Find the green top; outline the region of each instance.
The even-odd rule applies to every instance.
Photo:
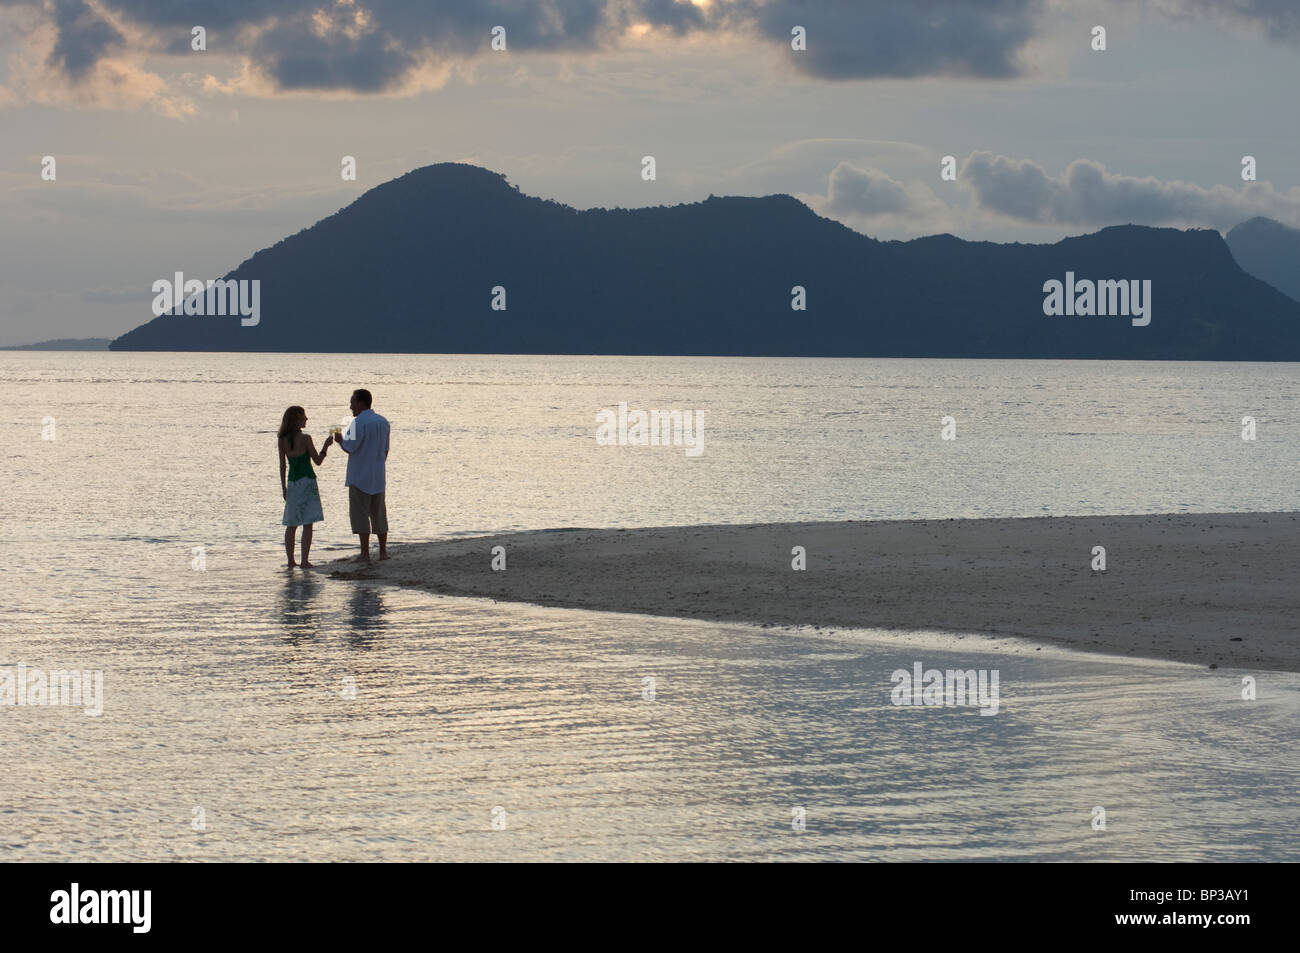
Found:
[[[290,482],[305,478],[315,479],[315,474],[312,467],[309,453],[305,452],[297,456],[287,457],[288,465],[287,481]]]

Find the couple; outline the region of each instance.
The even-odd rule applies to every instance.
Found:
[[[372,396],[368,390],[358,389],[351,396],[350,409],[354,419],[337,441],[339,446],[348,456],[345,483],[349,488],[349,512],[352,532],[360,536],[360,562],[370,563],[369,540],[372,530],[379,538],[379,560],[389,559],[386,547],[388,529],[385,502],[385,468],[389,447],[390,426],[388,420],[371,410]],[[302,431],[308,419],[302,406],[291,406],[285,411],[278,434],[280,476],[285,507],[282,523],[286,528],[284,538],[289,567],[314,568],[309,558],[314,522],[324,520],[313,464],[322,465],[329,448],[336,440],[332,433],[317,453],[312,437]],[[303,527],[301,564],[294,562],[294,544],[297,526]]]

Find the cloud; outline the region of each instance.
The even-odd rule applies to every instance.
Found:
[[[643,38],[647,31],[672,38],[701,34],[756,39],[801,74],[827,80],[943,75],[1001,78],[1019,75],[1018,54],[1032,35],[1043,0],[929,0],[923,3],[900,3],[895,0],[715,0],[707,4],[678,0],[446,0],[434,5],[406,0],[246,0],[171,2],[160,0],[50,0],[0,0],[0,5],[22,7],[46,17],[58,33],[49,61],[74,83],[93,76],[96,65],[128,46],[133,56],[189,56],[189,29],[200,24],[208,31],[207,67],[223,56],[254,77],[235,84],[217,82],[218,87],[263,93],[310,91],[359,94],[406,93],[445,76],[445,65],[490,55],[491,28],[503,25],[510,53],[594,53],[617,48],[629,37]],[[795,23],[808,29],[808,50],[796,53],[788,45]]]
[[[1300,39],[1300,6],[1293,0],[1156,0],[1155,9],[1172,19],[1205,19],[1232,27],[1244,26],[1257,29],[1270,39],[1281,42],[1294,42]]]
[[[281,23],[259,35],[252,51],[252,57],[270,77],[277,88],[284,91],[348,89],[356,93],[370,94],[392,89],[419,64],[419,58],[404,47],[399,39],[380,31],[372,31],[356,36],[334,31],[318,33],[306,32],[293,24]]]
[[[1094,226],[1128,223],[1154,225],[1205,226],[1225,230],[1253,216],[1264,215],[1300,227],[1300,187],[1279,193],[1269,182],[1249,182],[1239,189],[1218,185],[1208,188],[1190,183],[1120,175],[1108,172],[1102,164],[1088,159],[1075,159],[1060,176],[1052,177],[1031,160],[1018,160],[985,152],[972,152],[959,172],[959,183],[971,190],[978,208],[1025,223]]]
[[[878,168],[840,161],[829,174],[826,195],[796,194],[799,198],[820,214],[861,230],[877,233],[914,235],[929,234],[952,229],[960,219],[961,211],[940,200],[928,186],[921,182],[897,180]]]
[[[196,0],[184,3],[147,0],[0,0],[0,7],[23,11],[53,29],[54,43],[46,47],[45,61],[68,84],[89,83],[106,57],[125,47],[137,64],[149,56],[193,57],[189,45],[192,26],[203,26],[207,32],[206,67],[225,57],[241,75],[238,81],[199,81],[208,88],[265,95],[300,91],[403,94],[445,83],[447,62],[463,62],[491,53],[492,27],[504,26],[508,52],[594,52],[614,47],[633,26],[679,36],[707,27],[707,9],[686,0],[443,0],[437,4],[412,3],[407,0],[278,0],[273,5],[256,0]]]
[[[48,59],[50,65],[59,66],[68,77],[75,81],[83,79],[97,63],[115,48],[120,47],[125,39],[121,31],[98,12],[82,0],[54,0],[52,18],[57,31],[57,39]]]
[[[820,214],[867,233],[911,236],[946,231],[972,236],[1028,226],[1049,240],[1052,232],[1058,237],[1116,224],[1213,228],[1223,232],[1255,216],[1265,216],[1300,228],[1300,186],[1283,192],[1266,182],[1243,183],[1239,188],[1218,185],[1207,188],[1192,183],[1113,174],[1098,162],[1083,158],[1072,161],[1061,175],[1053,177],[1032,160],[1011,158],[987,152],[972,152],[961,166],[956,183],[947,183],[953,202],[945,201],[923,180],[897,177],[871,165],[840,160],[829,173],[826,194],[794,193]]]
[[[867,216],[915,212],[917,203],[904,186],[884,173],[874,169],[862,169],[843,162],[835,167],[830,175],[826,207],[829,212],[839,215],[848,214]]]
[[[0,106],[28,103],[126,111],[147,105],[163,115],[178,118],[194,114],[196,107],[187,97],[174,91],[163,77],[145,68],[129,53],[132,47],[142,45],[135,31],[104,15],[102,4],[77,0],[40,7],[0,0],[0,31],[9,49],[6,84],[0,87]]]
[[[843,3],[832,0],[739,0],[729,12],[734,22],[751,24],[766,39],[783,45],[795,70],[808,76],[832,81],[882,77],[957,76],[1006,79],[1020,74],[1019,53],[1032,36],[1042,4],[1039,0],[930,0],[924,3],[877,0]],[[790,51],[791,30],[797,24],[807,30],[807,50],[799,52]]]
[[[1032,73],[1027,50],[1065,6],[1058,0],[700,0],[445,0],[429,4],[398,0],[7,0],[0,0],[0,10],[20,10],[49,28],[25,34],[42,50],[41,65],[58,77],[36,77],[64,92],[39,99],[32,96],[33,82],[8,81],[0,90],[0,104],[20,98],[110,106],[149,104],[170,115],[188,115],[185,97],[152,81],[157,65],[144,66],[151,56],[201,72],[194,85],[209,92],[234,92],[262,96],[303,93],[367,96],[408,94],[445,84],[453,66],[497,55],[490,50],[492,27],[504,26],[509,54],[561,53],[579,55],[626,49],[629,40],[659,39],[666,43],[696,36],[760,46],[759,55],[800,75],[825,81],[944,76],[999,80]],[[1300,42],[1300,5],[1291,0],[1156,0],[1152,13],[1255,28],[1278,41]],[[198,24],[207,30],[207,50],[200,55],[189,51],[190,29]],[[798,24],[807,30],[807,50],[790,49],[791,29]],[[130,88],[131,96],[116,95],[114,84]]]

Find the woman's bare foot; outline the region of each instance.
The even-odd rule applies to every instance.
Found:
[[[315,568],[315,564],[313,564],[308,561],[303,561],[300,565],[301,568],[310,569]]]
[[[386,553],[381,553],[378,558],[382,561],[382,560],[386,560],[391,557]]]
[[[285,568],[288,569],[296,568],[298,564],[295,562],[291,561],[287,563]]]

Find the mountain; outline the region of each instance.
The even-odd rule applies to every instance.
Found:
[[[1295,300],[1300,301],[1300,230],[1265,217],[1256,217],[1236,226],[1227,233],[1226,240],[1234,258],[1245,271],[1280,290]]]
[[[107,350],[110,345],[110,339],[104,338],[91,338],[77,339],[61,338],[31,344],[3,346],[0,350]]]
[[[1236,360],[1300,360],[1300,304],[1241,270],[1217,231],[1120,226],[1046,245],[969,242],[944,234],[905,242],[875,240],[819,215],[791,196],[719,197],[672,207],[582,210],[522,194],[499,174],[471,165],[448,163],[421,168],[370,190],[341,211],[249,258],[224,278],[261,281],[259,322],[246,328],[237,317],[161,316],[113,341],[114,350],[169,350],[859,356]],[[1080,279],[1149,279],[1153,317],[1146,327],[1133,327],[1128,317],[1045,316],[1044,282],[1065,280],[1068,271]],[[794,285],[806,287],[807,311],[790,309]],[[506,288],[506,311],[490,308],[496,286]]]

